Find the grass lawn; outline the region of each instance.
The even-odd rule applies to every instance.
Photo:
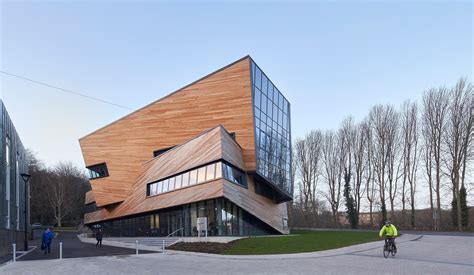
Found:
[[[232,245],[225,249],[223,254],[232,255],[251,255],[274,254],[297,253],[318,251],[338,248],[362,243],[374,241],[378,239],[377,233],[371,232],[332,231],[318,231],[296,230],[291,235],[278,237],[253,237],[236,241]]]

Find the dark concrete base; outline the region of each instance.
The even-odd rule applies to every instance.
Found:
[[[24,231],[20,231],[0,229],[0,257],[4,257],[7,256],[12,253],[12,244],[16,242],[16,247],[17,251],[23,251],[24,249]]]
[[[52,259],[59,259],[59,243],[63,242],[63,258],[91,257],[100,256],[125,255],[135,254],[135,249],[122,248],[109,246],[96,247],[94,244],[84,243],[79,240],[77,236],[80,232],[59,232],[58,237],[53,240],[51,246],[51,254],[46,254],[40,249],[41,245],[41,240],[34,240],[29,243],[30,246],[38,246],[35,250],[17,260],[20,261],[39,260]],[[145,253],[155,253],[157,252],[140,250],[140,254]]]

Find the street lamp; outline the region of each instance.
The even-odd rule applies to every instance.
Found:
[[[21,176],[25,184],[24,192],[25,194],[25,207],[24,214],[25,212],[24,219],[24,224],[25,228],[24,235],[25,233],[24,240],[24,251],[28,251],[28,247],[27,232],[28,228],[27,223],[27,209],[30,210],[27,208],[28,204],[28,182],[31,176],[29,174],[25,173],[21,173]]]

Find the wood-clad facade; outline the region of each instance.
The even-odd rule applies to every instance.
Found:
[[[153,218],[159,215],[161,225],[164,217],[170,218],[169,213],[159,212],[168,209],[177,209],[200,206],[199,202],[207,201],[208,208],[215,203],[222,204],[222,213],[206,212],[216,221],[224,216],[233,220],[238,220],[236,224],[220,228],[211,224],[219,234],[244,234],[234,228],[242,223],[267,227],[266,232],[273,230],[280,233],[288,233],[286,203],[277,203],[274,199],[256,193],[254,174],[256,170],[255,137],[251,76],[251,58],[247,56],[183,88],[120,119],[80,139],[80,143],[87,168],[100,166],[107,171],[90,181],[92,189],[86,196],[86,204],[96,207],[95,211],[87,211],[84,220],[87,225],[106,224],[118,224],[114,221],[130,218],[146,221],[148,227],[158,227],[158,222]],[[206,180],[197,182],[184,187],[184,176],[194,175],[195,170],[208,165]],[[156,194],[150,194],[150,188],[163,185],[166,181],[166,188]],[[200,207],[194,215],[194,210],[186,210],[194,216],[187,219],[193,224],[195,216],[200,214]],[[213,171],[213,178],[207,179],[209,171]],[[151,221],[143,217],[151,214]],[[215,169],[222,169],[219,176]],[[170,184],[173,179],[173,190]],[[237,174],[243,177],[237,179]]]

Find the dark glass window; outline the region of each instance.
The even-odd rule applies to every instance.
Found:
[[[107,167],[105,163],[100,163],[102,164],[99,164],[87,167],[87,168],[89,171],[89,179],[94,179],[98,178],[105,177],[109,176]]]
[[[169,147],[161,149],[160,149],[153,151],[153,157],[156,157],[168,151],[169,150],[174,148],[176,146],[171,146],[173,147]]]
[[[242,172],[228,164],[224,163],[222,163],[223,171],[224,178],[225,178],[234,183],[247,187],[247,185],[245,173]]]

